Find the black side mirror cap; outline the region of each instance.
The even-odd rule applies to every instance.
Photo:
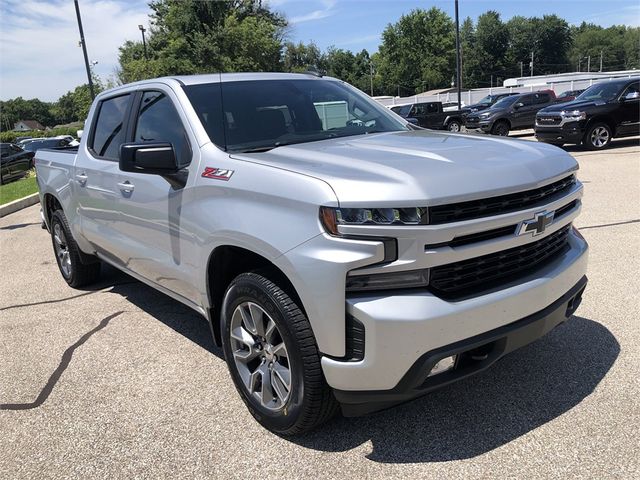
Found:
[[[120,170],[127,172],[145,173],[149,174],[166,175],[177,173],[180,169],[177,163],[177,158],[172,144],[168,142],[146,142],[142,143],[126,143],[121,145],[119,155],[119,166]]]

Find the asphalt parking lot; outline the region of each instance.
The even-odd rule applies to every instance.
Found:
[[[612,148],[602,153],[566,148],[579,161],[585,189],[583,212],[577,223],[590,245],[589,285],[576,316],[539,341],[508,356],[486,372],[399,407],[374,415],[353,419],[338,418],[309,435],[286,440],[264,430],[252,419],[234,389],[220,351],[213,346],[205,321],[184,306],[112,269],[106,269],[101,283],[93,290],[70,290],[58,272],[48,234],[40,228],[37,205],[0,219],[0,478],[412,478],[639,478],[638,450],[640,431],[640,299],[640,146],[638,138],[615,141]]]

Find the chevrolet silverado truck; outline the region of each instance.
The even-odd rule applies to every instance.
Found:
[[[586,284],[587,244],[572,223],[581,210],[582,185],[576,177],[578,165],[569,154],[553,146],[503,138],[484,138],[415,128],[358,90],[339,80],[307,74],[241,74],[164,77],[118,87],[99,94],[91,107],[80,145],[74,150],[37,150],[36,164],[41,204],[61,275],[72,288],[96,281],[102,264],[110,264],[192,308],[208,320],[215,343],[222,347],[233,383],[253,416],[265,427],[286,436],[306,431],[329,419],[341,408],[344,415],[358,415],[389,407],[484,370],[506,354],[533,341],[568,319],[578,307]],[[322,121],[318,111],[341,102],[346,109],[341,125]]]
[[[573,101],[544,108],[536,114],[535,136],[540,141],[560,146],[567,144],[581,144],[592,150],[600,150],[608,147],[614,138],[640,135],[640,78],[636,77],[595,84],[588,88]]]

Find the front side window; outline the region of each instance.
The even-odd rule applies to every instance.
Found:
[[[181,120],[170,98],[164,93],[157,91],[148,91],[143,94],[136,125],[134,142],[168,142],[172,144],[180,167],[184,167],[190,163],[191,152],[186,134]]]
[[[338,81],[311,79],[285,79],[277,80],[239,81],[185,86],[184,89],[209,136],[213,142],[229,151],[264,151],[281,145],[310,142],[320,140],[379,132],[404,131],[409,129],[385,108],[364,94]]]
[[[102,101],[100,105],[90,148],[97,156],[108,159],[117,161],[119,158],[119,149],[121,144],[125,142],[124,122],[130,95],[127,94]]]

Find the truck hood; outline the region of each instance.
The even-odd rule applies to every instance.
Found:
[[[435,132],[427,130],[361,135],[279,147],[263,153],[233,154],[232,157],[296,172],[323,180],[333,188],[341,205],[390,207],[429,206],[512,193],[541,186],[578,168],[577,163],[569,154],[554,146],[520,140]]]
[[[546,113],[557,112],[567,110],[571,111],[574,110],[579,110],[596,106],[604,105],[609,102],[603,101],[598,101],[590,100],[586,101],[580,100],[575,100],[568,102],[563,102],[546,107],[538,112]]]

